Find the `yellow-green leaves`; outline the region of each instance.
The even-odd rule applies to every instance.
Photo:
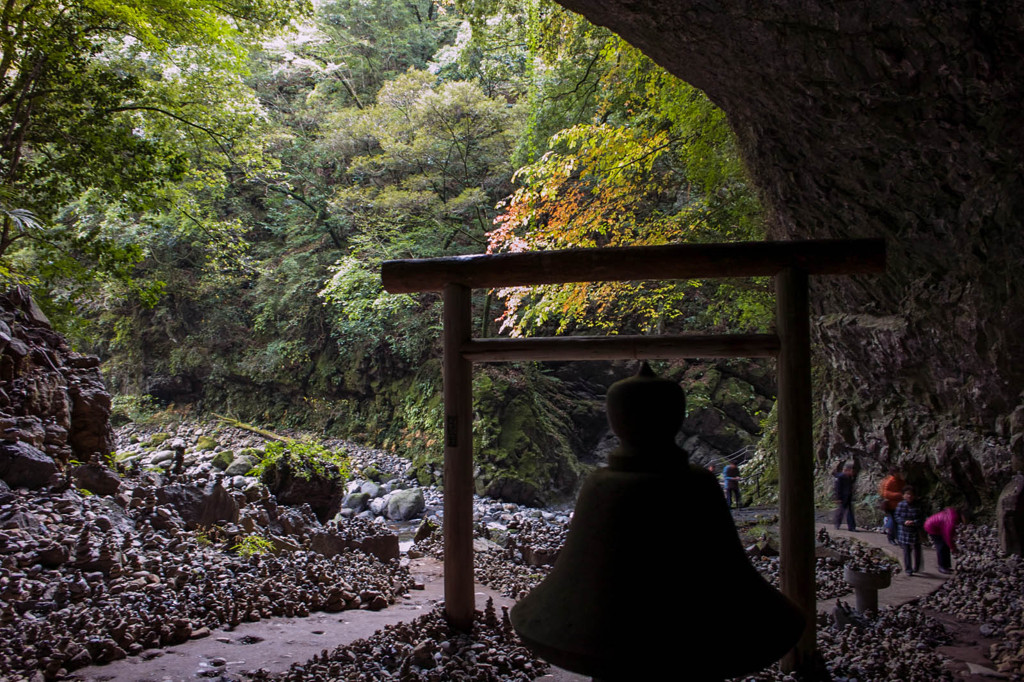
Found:
[[[538,52],[550,63],[538,71],[564,72],[575,81],[574,87],[545,81],[543,85],[551,100],[569,102],[583,113],[589,106],[589,120],[554,132],[541,159],[519,169],[514,176],[518,188],[502,202],[487,241],[490,252],[726,241],[760,237],[757,201],[747,187],[733,137],[723,114],[699,91],[669,75],[622,41],[553,11],[541,27],[561,37]],[[506,306],[499,320],[503,329],[517,335],[543,329],[560,332],[575,328],[598,328],[606,331],[657,330],[669,323],[689,325],[737,323],[756,328],[761,318],[754,309],[762,297],[743,295],[741,314],[727,315],[733,295],[747,287],[720,290],[698,282],[589,283],[542,287],[530,292],[519,288],[498,291]],[[565,114],[552,113],[551,120],[565,120]]]

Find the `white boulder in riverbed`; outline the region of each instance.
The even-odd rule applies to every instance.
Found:
[[[422,514],[425,509],[425,499],[421,488],[411,488],[411,489],[395,491],[388,496],[387,501],[386,515],[388,519],[395,521],[403,521],[416,518]]]

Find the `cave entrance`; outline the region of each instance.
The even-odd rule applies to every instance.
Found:
[[[472,537],[473,454],[472,433],[472,366],[474,362],[565,360],[777,357],[780,494],[780,590],[804,612],[808,626],[795,647],[783,660],[784,669],[795,669],[814,655],[816,634],[815,561],[809,284],[809,275],[849,275],[885,272],[885,245],[882,239],[851,240],[766,242],[585,249],[386,261],[382,267],[382,282],[389,293],[441,292],[443,297],[443,392],[445,415],[444,514],[444,579],[446,616],[455,627],[470,629],[475,606]],[[471,289],[597,281],[746,277],[773,276],[776,296],[776,333],[751,335],[683,335],[472,339]]]

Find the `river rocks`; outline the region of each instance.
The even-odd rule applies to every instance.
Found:
[[[235,454],[230,450],[223,450],[216,453],[210,462],[211,466],[223,471],[227,469],[227,468],[234,460]]]
[[[427,500],[422,488],[401,489],[402,482],[395,478],[384,484],[358,479],[349,483],[346,488],[349,492],[344,496],[339,514],[343,517],[363,516],[369,518],[377,518],[401,522],[421,517],[427,507]]]
[[[17,487],[38,488],[46,484],[57,471],[57,465],[52,458],[31,445],[23,442],[3,441],[0,445],[0,476],[10,487]]]
[[[421,488],[395,491],[388,497],[386,513],[387,518],[396,521],[403,521],[417,518],[425,510],[425,499]]]
[[[259,462],[257,456],[241,453],[233,458],[228,466],[224,467],[226,476],[243,476],[249,473]],[[223,453],[218,453],[213,460],[213,465],[217,467],[217,462]]]
[[[342,504],[343,509],[356,514],[363,511],[368,507],[371,497],[368,493],[360,492],[356,492],[348,494],[344,498]]]

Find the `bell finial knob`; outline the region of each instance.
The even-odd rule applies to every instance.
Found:
[[[675,444],[675,438],[685,418],[685,394],[679,383],[657,376],[645,361],[636,375],[616,382],[609,388],[606,398],[607,413],[610,426],[620,440],[620,446],[609,457],[609,466],[614,469],[655,471],[670,457],[676,466],[686,462],[687,454]]]

